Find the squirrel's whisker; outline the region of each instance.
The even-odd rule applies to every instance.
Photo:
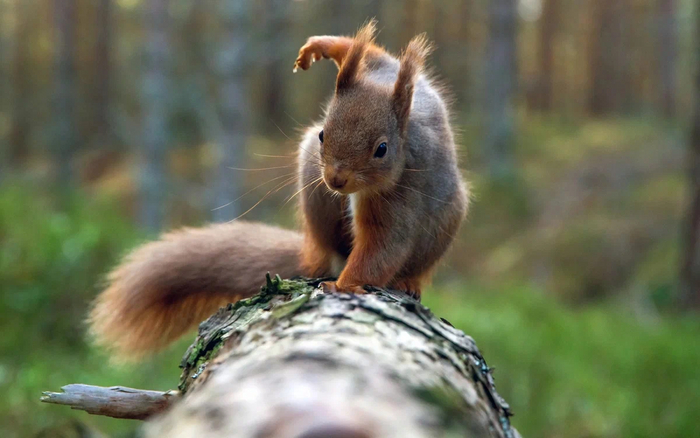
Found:
[[[232,204],[236,202],[245,196],[249,194],[255,190],[269,183],[291,175],[295,175],[295,172],[294,172],[276,177],[269,180],[252,188],[241,195],[237,198],[221,206],[215,208],[210,211],[216,211],[223,208],[227,207]]]
[[[442,203],[449,204],[449,202],[433,197],[411,187],[402,185],[397,183],[396,186],[404,188],[415,192],[428,198]]]
[[[318,183],[316,182],[322,181],[323,177],[320,177],[316,179],[305,185],[286,200],[286,201],[283,205],[283,207],[296,196],[304,190],[313,184]]]
[[[227,168],[231,170],[244,171],[262,171],[278,169],[284,169],[297,166],[294,164],[290,165],[282,166],[278,166],[263,168],[243,168],[229,167]]]
[[[288,140],[293,141],[274,121],[275,120],[270,119],[270,120],[277,129],[281,132],[283,136],[287,138]]]
[[[298,125],[303,128],[304,128],[304,126],[290,115],[290,114],[285,111],[283,111],[285,115],[286,115],[293,121]]]
[[[276,193],[280,191],[282,189],[294,183],[298,180],[298,176],[294,176],[278,184],[275,188],[271,189],[272,193]]]
[[[300,145],[299,144],[299,148],[305,152],[309,154],[310,157],[315,158],[318,160],[318,164],[322,164],[321,158],[319,154],[318,156],[318,152],[312,151],[309,150]]]
[[[271,158],[284,158],[286,159],[293,158],[297,155],[296,154],[284,155],[272,155],[264,154],[254,153],[252,154],[260,157]]]
[[[319,177],[319,181],[314,188],[309,196],[313,196],[314,192],[318,189],[318,187],[325,183],[324,182],[322,176],[320,179]]]
[[[242,217],[251,211],[256,207],[263,201],[268,198],[270,194],[275,193],[282,188],[296,180],[298,176],[294,175],[286,181],[282,183],[283,185],[275,190],[275,188],[271,189],[258,201],[251,207],[243,213],[229,222],[232,222]]]

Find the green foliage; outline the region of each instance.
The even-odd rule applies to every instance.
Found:
[[[512,423],[524,436],[551,437],[634,437],[650,436],[681,437],[693,436],[697,429],[696,418],[700,408],[700,350],[696,348],[700,332],[700,322],[695,317],[663,316],[655,323],[643,324],[612,303],[570,310],[536,289],[524,287],[494,290],[456,284],[425,293],[424,304],[473,337],[490,365],[496,368],[495,376],[498,390],[511,405],[515,413]]]
[[[535,277],[541,286],[570,302],[583,302],[632,291],[663,307],[673,306],[679,265],[677,250],[687,195],[687,176],[682,167],[685,150],[678,128],[652,119],[591,120],[575,123],[554,119],[541,118],[521,121],[515,152],[517,174],[512,181],[492,181],[482,169],[479,159],[470,160],[465,164],[477,170],[467,176],[473,185],[474,203],[449,263],[463,277],[465,272],[480,280],[494,284]],[[479,135],[470,132],[464,139],[471,139]]]
[[[109,364],[106,355],[90,347],[87,341],[83,322],[91,299],[96,293],[99,280],[126,250],[138,242],[140,235],[112,202],[91,198],[84,192],[60,197],[36,188],[19,186],[8,182],[0,188],[0,331],[0,424],[0,437],[30,436],[48,427],[69,423],[68,418],[75,417],[106,432],[122,433],[133,429],[136,423],[87,416],[81,413],[38,403],[42,390],[56,390],[68,383],[83,383],[110,386],[115,384],[156,389],[167,389],[176,387],[179,374],[177,366],[183,347],[174,348],[169,356],[137,367],[116,367]]]

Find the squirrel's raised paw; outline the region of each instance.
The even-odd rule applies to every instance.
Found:
[[[320,286],[324,293],[344,293],[365,294],[366,292],[364,288],[360,286],[354,286],[338,287],[337,282],[331,281],[321,282]]]
[[[300,68],[303,70],[307,70],[314,62],[323,58],[323,41],[321,37],[310,37],[304,46],[299,50],[299,54],[294,64],[293,72],[296,72]]]

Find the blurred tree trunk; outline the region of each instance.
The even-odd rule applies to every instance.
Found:
[[[469,21],[472,14],[473,1],[469,0],[461,0],[457,2],[441,2],[436,5],[437,19],[438,24],[435,30],[435,41],[437,48],[436,55],[439,56],[438,63],[438,68],[453,86],[451,90],[454,94],[457,107],[465,111],[470,108],[471,94],[472,53],[470,52],[471,34],[472,30]]]
[[[95,124],[95,128],[98,138],[104,139],[110,136],[110,98],[111,76],[111,54],[112,22],[112,0],[99,0],[97,6],[97,29],[95,51],[95,67],[96,81],[94,98]]]
[[[250,106],[247,89],[247,64],[250,46],[249,36],[251,17],[250,0],[235,1],[215,0],[215,9],[219,22],[219,28],[216,34],[216,43],[212,45],[209,59],[213,69],[216,90],[215,97],[219,123],[218,136],[215,140],[214,161],[215,165],[208,185],[210,192],[209,199],[214,221],[230,220],[240,215],[238,200],[242,185],[241,173],[230,168],[241,167],[245,157],[245,150],[249,127],[249,112]]]
[[[635,69],[643,67],[640,62],[640,56],[636,53],[639,49],[642,38],[636,38],[635,32],[644,27],[640,5],[636,0],[617,0],[614,4],[614,20],[618,35],[610,49],[612,53],[612,63],[615,73],[616,89],[619,95],[616,110],[624,114],[632,114],[641,104],[639,94],[641,90],[635,89]]]
[[[591,0],[591,31],[588,50],[590,91],[589,102],[589,113],[594,116],[601,116],[618,110],[620,106],[620,100],[626,78],[620,78],[620,73],[625,62],[626,54],[621,50],[622,36],[621,25],[622,5],[620,1],[598,0]]]
[[[538,89],[536,103],[537,109],[543,112],[547,112],[551,111],[554,74],[553,72],[554,64],[554,42],[558,24],[558,0],[544,0],[543,5],[539,38],[539,71]]]
[[[675,115],[676,97],[676,74],[675,72],[678,40],[676,30],[677,25],[676,14],[676,4],[675,0],[657,0],[658,18],[658,48],[659,88],[661,102],[663,114],[667,117],[672,117]]]
[[[266,49],[263,55],[267,58],[265,63],[266,85],[264,94],[263,111],[267,119],[263,125],[268,132],[277,132],[288,120],[285,114],[286,93],[284,75],[289,74],[289,54],[295,52],[291,51],[290,38],[290,32],[289,0],[266,0],[265,14],[266,44]]]
[[[76,0],[54,0],[55,38],[54,42],[55,46],[54,95],[53,116],[55,120],[55,130],[51,138],[53,154],[55,164],[58,168],[58,183],[62,186],[68,185],[71,180],[71,164],[73,153],[79,145],[79,139],[75,117],[76,113],[77,82],[76,71],[76,49],[75,34],[77,9]]]
[[[10,130],[8,160],[13,169],[22,167],[29,154],[29,144],[28,140],[30,128],[28,113],[29,100],[31,95],[30,82],[28,42],[31,31],[29,24],[29,12],[33,4],[28,0],[13,2],[16,20],[13,39],[12,84],[13,82],[11,126]]]
[[[420,0],[404,0],[401,8],[404,15],[403,24],[401,27],[400,44],[404,47],[410,40],[410,39],[418,33],[420,29],[418,12],[420,8]]]
[[[515,98],[517,83],[517,48],[516,44],[517,24],[517,0],[491,0],[489,4],[489,16],[490,32],[488,44],[486,66],[486,85],[487,129],[485,146],[488,163],[491,174],[497,178],[501,178],[511,176],[513,172],[513,146],[515,123]]]
[[[8,175],[11,170],[11,165],[9,161],[9,155],[10,149],[9,145],[10,137],[11,109],[12,96],[11,98],[10,64],[9,62],[12,57],[12,52],[13,38],[7,25],[9,20],[14,20],[16,15],[11,6],[4,2],[0,2],[0,183]]]
[[[689,186],[690,200],[684,229],[682,233],[682,263],[680,279],[680,284],[682,300],[682,305],[696,308],[700,307],[700,55],[700,5],[695,5],[695,21],[696,25],[695,36],[695,58],[696,67],[694,87],[694,106],[692,118],[688,157],[689,169]]]
[[[167,173],[166,168],[168,133],[168,78],[170,52],[169,31],[168,0],[150,0],[144,3],[144,24],[145,40],[144,67],[142,89],[143,133],[143,145],[139,174],[141,195],[140,204],[140,223],[147,230],[154,233],[159,231],[163,225],[165,210],[165,199],[167,191]]]

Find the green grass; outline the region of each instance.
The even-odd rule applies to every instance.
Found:
[[[425,293],[424,304],[474,338],[490,366],[496,368],[495,376],[498,390],[512,406],[515,413],[513,423],[524,436],[553,437],[640,437],[648,436],[687,437],[697,432],[697,414],[700,410],[700,349],[696,347],[700,338],[700,322],[695,315],[666,315],[653,323],[643,324],[617,304],[602,304],[574,309],[567,308],[539,291],[524,287],[490,290],[456,284]]]

